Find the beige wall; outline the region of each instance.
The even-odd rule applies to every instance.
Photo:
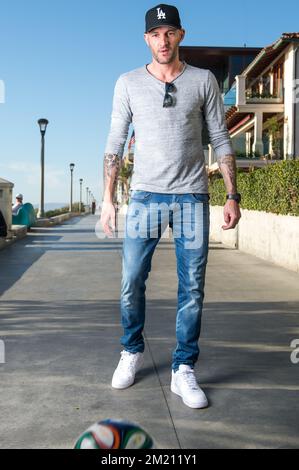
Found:
[[[299,217],[293,216],[278,215],[261,211],[250,211],[245,209],[241,209],[242,216],[237,227],[233,230],[223,231],[220,226],[224,224],[223,215],[223,207],[219,206],[210,206],[210,240],[221,242],[226,245],[254,255],[283,267],[299,272]]]
[[[12,222],[12,189],[14,185],[10,182],[1,178],[0,179],[0,209],[5,219],[7,226],[8,230],[10,230]]]

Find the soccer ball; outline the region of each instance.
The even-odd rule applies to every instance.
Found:
[[[109,419],[101,421],[94,424],[85,431],[77,440],[74,448],[77,449],[149,449],[153,448],[153,440],[146,431],[137,425],[129,422],[112,420]]]

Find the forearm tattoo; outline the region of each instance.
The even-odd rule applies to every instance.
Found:
[[[120,169],[121,163],[121,159],[118,154],[110,154],[106,153],[104,156],[104,173],[105,191],[107,190],[113,199],[115,196],[117,181]]]
[[[227,191],[232,193],[237,192],[236,175],[236,165],[235,156],[233,155],[226,155],[219,160],[219,165],[221,172],[223,176],[224,182],[226,186]]]
[[[107,152],[104,156],[104,161],[105,177],[117,176],[120,168],[120,157],[116,154],[109,154]]]

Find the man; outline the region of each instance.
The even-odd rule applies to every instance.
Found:
[[[235,159],[225,122],[223,103],[215,77],[210,71],[193,67],[179,60],[178,48],[186,33],[182,27],[178,10],[173,6],[161,4],[147,11],[144,38],[152,54],[152,63],[120,76],[115,86],[111,124],[104,157],[105,185],[101,221],[105,233],[110,237],[115,227],[115,210],[113,202],[113,195],[130,124],[134,127],[136,141],[135,145],[134,168],[131,185],[131,198],[126,217],[126,232],[123,245],[123,265],[121,295],[121,311],[124,334],[121,340],[124,349],[112,379],[112,387],[122,389],[132,385],[143,360],[144,342],[142,334],[145,315],[145,283],[151,268],[151,260],[156,246],[168,222],[160,211],[158,222],[153,222],[149,233],[147,225],[142,237],[132,236],[137,222],[152,220],[153,208],[160,204],[168,206],[169,226],[174,230],[182,227],[180,220],[186,219],[186,206],[190,211],[191,226],[195,224],[197,244],[188,247],[184,221],[183,232],[174,238],[179,281],[176,329],[177,346],[173,354],[171,386],[171,391],[180,396],[186,405],[193,408],[202,408],[208,406],[208,400],[196,380],[194,369],[199,353],[198,342],[200,331],[205,275],[208,253],[209,225],[209,204],[208,183],[202,144],[202,125],[205,118],[210,137],[224,180],[228,195],[224,210],[224,230],[235,228],[241,215],[238,204],[240,196],[237,192]]]
[[[23,205],[23,195],[19,193],[19,194],[16,195],[16,201],[12,208],[12,213],[13,215],[17,215],[19,210]]]
[[[92,214],[94,215],[95,214],[96,206],[96,202],[94,199],[92,202]]]

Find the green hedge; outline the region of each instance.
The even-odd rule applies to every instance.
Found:
[[[52,217],[59,215],[64,214],[69,212],[69,206],[68,206],[57,209],[56,209],[48,211],[45,214],[45,216],[49,218]],[[73,212],[79,212],[79,204],[80,203],[76,202],[72,204]],[[84,212],[85,210],[84,205],[82,202],[81,208],[81,212]]]
[[[246,173],[238,168],[237,173],[237,187],[242,196],[240,207],[246,209],[264,211],[279,214],[299,216],[299,160],[289,160],[285,161],[280,161],[266,166],[260,169],[254,169]],[[209,190],[211,197],[210,201],[211,205],[224,205],[226,200],[226,190],[222,176],[211,179],[209,186]]]

